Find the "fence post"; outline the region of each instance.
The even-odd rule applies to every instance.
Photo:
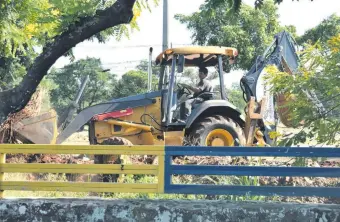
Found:
[[[5,165],[6,159],[6,154],[2,153],[0,153],[0,169],[2,169],[3,165],[4,163]],[[2,182],[4,181],[4,173],[2,172],[0,172],[0,183],[2,186]],[[4,195],[4,191],[2,190],[0,190],[0,199],[2,199]]]
[[[158,158],[158,193],[164,193],[164,182],[165,166],[165,160],[164,153],[163,155],[159,155]]]

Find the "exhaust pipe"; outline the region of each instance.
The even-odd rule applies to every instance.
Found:
[[[152,90],[152,53],[153,49],[151,46],[149,50],[149,55],[148,70],[148,92],[151,92]]]

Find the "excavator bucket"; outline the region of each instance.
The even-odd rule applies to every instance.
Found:
[[[31,142],[35,144],[55,144],[58,132],[57,131],[57,115],[55,111],[51,111],[46,113],[45,113],[38,116],[24,119],[19,122],[15,123],[12,129],[16,132],[19,138],[25,142]]]

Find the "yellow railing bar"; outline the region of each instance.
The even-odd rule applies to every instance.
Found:
[[[33,149],[38,147],[43,148],[62,149],[60,150],[67,149],[77,149],[81,148],[88,149],[94,149],[100,147],[107,147],[113,149],[128,150],[133,148],[135,150],[147,150],[160,151],[164,150],[164,146],[159,146],[161,145],[156,146],[152,145],[134,145],[130,146],[124,145],[65,145],[55,144],[57,145],[49,144],[0,144],[0,148],[3,147],[13,147],[21,149],[26,149],[28,148]]]
[[[89,145],[67,145],[19,144],[0,144],[0,199],[5,190],[55,191],[86,192],[103,192],[136,193],[164,193],[164,146],[150,146],[146,145],[142,146]],[[22,154],[87,154],[110,155],[157,155],[158,159],[159,165],[136,165],[130,164],[126,165],[116,164],[45,164],[37,163],[21,164],[5,163],[5,153]],[[64,182],[18,181],[4,181],[4,173],[59,173],[82,174],[136,174],[153,175],[158,177],[158,183],[152,184],[147,184],[103,183],[86,183]]]
[[[129,165],[107,164],[78,164],[80,165],[74,164],[3,164],[0,169],[0,173],[57,173],[90,174],[135,174],[158,175],[158,165]]]
[[[125,184],[103,183],[83,183],[61,182],[45,182],[15,181],[4,181],[0,186],[0,190],[10,190],[33,191],[59,191],[82,192],[118,192],[123,193],[121,192],[130,193],[158,193],[158,189],[157,184]]]
[[[159,157],[158,155],[158,192],[160,193],[164,193],[164,177],[165,163],[165,159],[164,155],[160,155]]]
[[[23,144],[25,145],[17,144],[2,144],[0,147],[0,153],[25,154],[39,153],[42,154],[92,154],[123,155],[164,155],[164,146],[133,146],[99,145],[52,145],[30,144]]]

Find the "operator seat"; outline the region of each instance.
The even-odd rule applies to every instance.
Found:
[[[191,111],[192,111],[199,106],[205,101],[214,99],[214,96],[213,87],[210,87],[208,90],[208,91],[203,92],[198,95],[194,97],[188,98],[190,99],[194,99],[194,100],[191,105]],[[183,120],[185,115],[184,114],[185,105],[185,101],[180,104],[180,119],[182,119]]]
[[[197,97],[196,95],[196,100],[193,102],[192,106],[192,110],[194,110],[196,108],[205,101],[212,100],[214,99],[214,96],[213,87],[210,87],[208,91],[200,93]]]

